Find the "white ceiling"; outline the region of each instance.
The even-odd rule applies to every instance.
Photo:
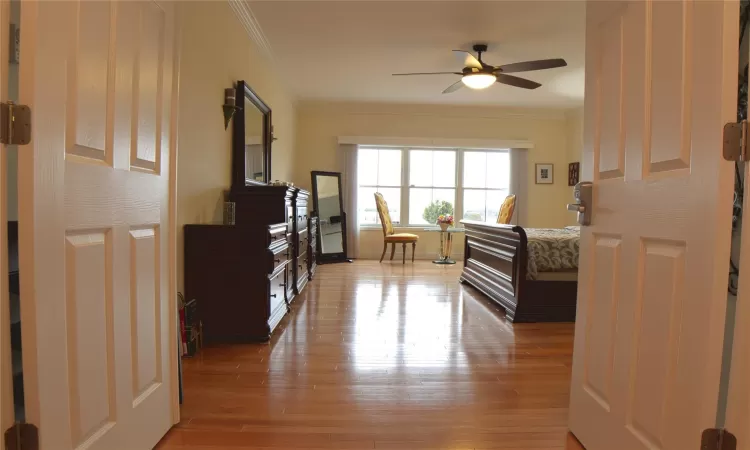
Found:
[[[375,101],[380,102],[471,104],[535,107],[574,107],[582,105],[584,88],[584,55],[585,1],[353,1],[273,1],[250,1],[250,7],[270,47],[277,67],[286,83],[301,100]],[[392,73],[405,72],[460,71],[461,67],[454,58],[451,49],[469,50],[474,42],[487,42],[490,50],[482,57],[487,63],[495,65],[528,60],[561,57],[567,60],[568,67],[514,75],[524,76],[544,85],[532,91],[497,84],[483,91],[475,91],[465,88],[451,94],[441,94],[442,90],[460,78],[454,75],[391,77]]]

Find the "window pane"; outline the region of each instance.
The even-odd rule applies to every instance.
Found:
[[[410,207],[409,216],[409,224],[427,224],[427,221],[422,217],[426,207],[432,202],[432,189],[426,188],[410,188],[409,207]]]
[[[441,214],[454,214],[455,193],[455,189],[410,188],[409,209],[409,224],[414,225],[420,224],[427,225],[431,225],[436,223],[437,217]]]
[[[486,217],[486,221],[492,223],[496,223],[500,208],[505,198],[508,194],[508,190],[499,190],[495,191],[491,190],[486,192],[486,209],[487,213]]]
[[[379,150],[379,159],[377,168],[378,172],[378,180],[377,185],[394,186],[401,186],[401,150]],[[363,171],[368,169],[363,167]],[[371,166],[369,170],[374,169]]]
[[[389,208],[391,219],[393,223],[400,223],[400,188],[390,188],[360,187],[358,191],[358,219],[360,224],[379,224],[380,222],[374,195],[375,192],[380,192],[384,197]]]
[[[456,173],[456,153],[452,151],[433,151],[433,186],[440,187],[455,187]]]
[[[377,190],[376,188],[360,187],[358,194],[358,219],[360,224],[375,224],[379,222],[376,204],[374,198],[374,194]]]
[[[409,166],[410,173],[409,184],[415,186],[433,186],[432,172],[433,160],[433,152],[426,150],[409,150],[410,163]]]
[[[401,188],[385,188],[381,187],[376,190],[382,194],[388,206],[391,219],[393,224],[399,224],[400,222],[401,207],[400,203],[401,199]],[[373,204],[374,202],[374,196],[373,198]]]
[[[372,169],[378,167],[378,150],[368,149],[360,149],[358,152],[358,159],[357,163],[358,169],[358,183],[361,185],[368,185],[373,186],[377,184],[377,171]]]
[[[485,212],[486,204],[486,198],[485,191],[481,190],[464,190],[464,198],[463,209],[464,207],[463,218],[465,219],[481,221],[486,221],[486,216]]]
[[[487,187],[490,188],[507,189],[509,186],[509,173],[510,169],[509,156],[509,152],[487,152]]]
[[[486,153],[482,152],[464,152],[464,166],[463,183],[465,187],[483,188],[486,187],[486,178],[487,166]]]

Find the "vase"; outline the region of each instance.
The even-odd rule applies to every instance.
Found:
[[[447,223],[439,223],[439,225],[441,229],[441,231],[446,232],[449,226],[449,224]]]

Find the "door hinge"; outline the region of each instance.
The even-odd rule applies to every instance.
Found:
[[[15,104],[14,102],[9,101],[0,103],[0,143],[7,144],[25,145],[29,143],[31,138],[31,111],[28,106]]]
[[[726,123],[723,130],[723,156],[726,161],[743,161],[747,159],[748,155],[748,144],[747,140],[748,128],[748,124],[746,120],[740,122]]]
[[[4,435],[5,443],[5,450],[39,450],[39,445],[38,430],[36,426],[28,423],[16,423],[8,429],[7,429]]]
[[[702,434],[701,445],[700,450],[736,450],[737,446],[737,440],[733,434],[722,428],[705,429]]]

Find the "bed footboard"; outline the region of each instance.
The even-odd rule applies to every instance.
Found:
[[[505,309],[506,317],[513,322],[567,322],[575,320],[577,281],[554,281],[526,280],[527,264],[527,234],[521,226],[492,224],[467,220],[461,221],[466,230],[464,257],[464,265],[460,281],[476,288]]]

